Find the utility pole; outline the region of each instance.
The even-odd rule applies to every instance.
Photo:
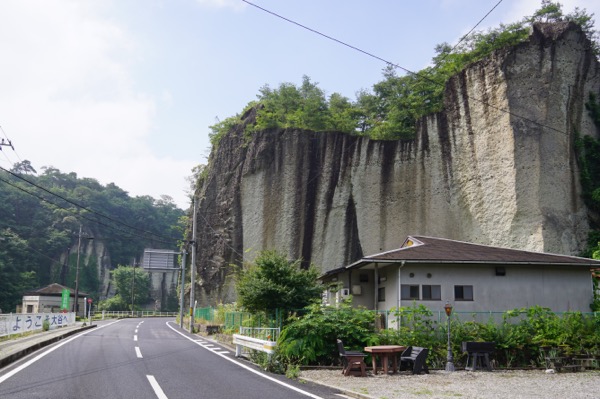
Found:
[[[190,333],[193,333],[195,302],[195,290],[196,268],[196,252],[197,224],[196,220],[197,214],[196,200],[195,197],[193,202],[192,239],[191,267],[191,279],[190,302]]]
[[[78,239],[77,256],[76,271],[75,288],[74,307],[75,317],[77,317],[78,307],[78,303],[79,281],[79,274],[80,252],[81,241],[82,231],[82,226],[80,223],[79,230]]]
[[[131,293],[131,304],[132,302],[131,309],[131,317],[135,316],[134,315],[134,293],[135,281],[136,267],[136,263],[134,259],[133,266],[133,275]]]
[[[186,258],[187,252],[187,248],[184,247],[181,254],[182,254],[181,270],[180,297],[180,328],[183,329],[184,307],[184,294],[185,276]]]
[[[2,138],[0,142],[0,151],[2,150],[1,146],[8,146],[12,148],[14,152],[14,148],[10,140],[5,141],[3,138]]]

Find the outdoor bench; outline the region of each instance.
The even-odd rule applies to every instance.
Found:
[[[489,371],[493,371],[491,365],[489,358],[489,354],[495,352],[495,342],[462,342],[462,351],[468,354],[465,370],[474,371],[476,370],[479,364],[480,368],[484,368]]]

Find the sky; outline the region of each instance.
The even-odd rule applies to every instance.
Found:
[[[239,0],[0,0],[0,138],[11,141],[15,149],[0,146],[0,166],[9,170],[15,162],[28,160],[39,173],[51,166],[65,173],[75,172],[79,178],[94,178],[104,185],[112,182],[133,196],[149,195],[157,199],[168,194],[182,210],[190,206],[188,179],[194,166],[208,162],[210,125],[241,112],[265,84],[275,88],[285,82],[299,84],[305,74],[328,95],[337,92],[353,100],[360,89],[369,89],[381,79],[385,63],[307,30]],[[255,5],[415,72],[430,64],[436,45],[445,42],[454,44],[497,5],[477,30],[517,21],[540,7],[541,0],[494,0],[251,0]],[[600,16],[600,0],[563,0],[563,11],[570,12],[577,6]]]

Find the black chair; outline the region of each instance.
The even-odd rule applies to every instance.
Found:
[[[367,355],[362,352],[358,351],[346,351],[344,347],[343,342],[339,339],[337,339],[337,345],[343,368],[342,373],[346,376],[353,374],[358,374],[361,376],[366,376],[366,365],[364,359]]]
[[[412,369],[412,374],[419,374],[422,372],[429,374],[429,371],[426,362],[429,350],[426,348],[409,346],[401,355],[400,360],[400,370],[408,370]]]

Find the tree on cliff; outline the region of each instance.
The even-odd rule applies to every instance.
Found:
[[[256,313],[261,312],[272,313],[276,310],[280,310],[287,314],[292,311],[304,308],[313,301],[319,298],[322,290],[321,285],[317,282],[318,272],[312,264],[308,269],[301,269],[300,260],[292,261],[288,260],[286,256],[275,251],[262,251],[251,266],[239,273],[237,284],[238,300],[246,310]]]
[[[443,94],[448,80],[472,63],[485,58],[494,51],[513,46],[528,39],[534,22],[557,22],[572,21],[579,25],[591,41],[592,51],[600,56],[600,34],[594,27],[593,14],[588,14],[585,9],[575,8],[573,12],[564,14],[561,3],[547,0],[542,0],[540,8],[531,16],[526,16],[522,20],[485,31],[476,31],[464,37],[454,47],[445,42],[437,46],[432,65],[418,72],[410,72],[402,76],[397,75],[397,66],[390,64],[383,71],[383,80],[375,84],[372,91],[362,90],[357,93],[357,100],[353,102],[335,92],[327,99],[323,91],[305,75],[302,79],[300,87],[290,83],[283,83],[275,89],[263,85],[256,100],[248,104],[247,108],[256,107],[256,124],[245,126],[245,133],[249,135],[256,131],[274,128],[292,128],[319,131],[336,131],[357,135],[362,135],[379,140],[409,139],[414,137],[416,122],[419,118],[443,109]],[[216,147],[221,137],[242,121],[237,114],[211,126],[211,144]]]

